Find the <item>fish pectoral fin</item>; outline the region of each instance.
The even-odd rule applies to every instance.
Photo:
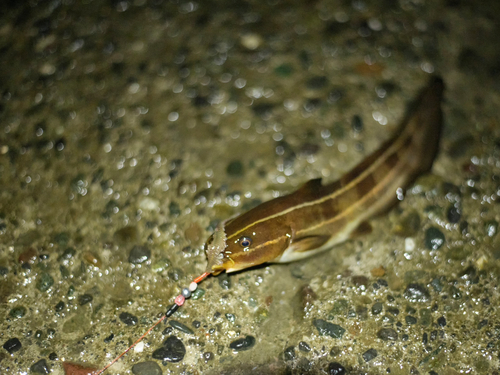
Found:
[[[293,248],[294,252],[302,253],[318,249],[326,243],[327,243],[331,236],[325,235],[314,235],[312,236],[307,236],[299,238],[294,239],[292,243]]]
[[[373,229],[371,224],[369,222],[365,221],[363,221],[351,232],[349,237],[352,239],[356,237],[361,235],[365,235],[371,233]]]

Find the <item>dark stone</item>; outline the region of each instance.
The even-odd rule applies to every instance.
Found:
[[[171,202],[169,205],[169,212],[170,216],[176,217],[180,215],[181,214],[181,210],[179,204],[175,202]]]
[[[27,310],[26,309],[24,306],[18,306],[14,307],[10,310],[9,315],[11,317],[17,319],[24,317],[24,314],[25,316]]]
[[[206,363],[207,363],[212,360],[214,359],[214,354],[211,352],[204,352],[203,354],[203,358],[205,362]]]
[[[426,287],[420,284],[414,283],[410,283],[407,287],[404,293],[404,297],[408,299],[413,302],[426,302],[430,300],[430,295]]]
[[[306,358],[305,357],[301,357],[296,363],[297,370],[299,370],[299,373],[309,372],[311,370],[313,363]]]
[[[383,304],[380,302],[376,302],[372,307],[372,309],[371,310],[373,315],[377,315],[381,313],[383,310]]]
[[[295,359],[296,358],[295,347],[293,346],[288,346],[284,351],[284,357],[285,361],[291,361]]]
[[[218,280],[220,287],[224,290],[228,290],[230,289],[232,285],[231,280],[228,274],[227,273],[223,273],[218,276]]]
[[[435,227],[431,227],[426,230],[425,235],[425,243],[426,247],[430,250],[436,250],[443,246],[445,242],[445,238],[444,234],[437,228]]]
[[[443,290],[443,285],[440,278],[436,278],[432,280],[431,283],[430,283],[434,290],[439,293],[440,292]]]
[[[47,273],[46,272],[42,272],[39,276],[39,277],[36,284],[37,289],[43,292],[44,292],[50,289],[54,283],[54,279]]]
[[[388,287],[388,282],[386,280],[382,279],[378,279],[377,282],[380,286],[384,287]]]
[[[54,148],[58,151],[63,151],[65,147],[66,143],[65,139],[64,138],[60,138],[54,142]]]
[[[345,331],[345,329],[340,326],[326,321],[321,319],[315,319],[314,321],[313,319],[313,324],[317,329],[320,335],[328,335],[332,337],[332,338],[341,339]]]
[[[58,357],[56,353],[55,352],[51,352],[53,353],[50,353],[48,357],[50,359],[48,360],[54,361],[58,359]]]
[[[394,329],[390,328],[383,328],[379,330],[377,334],[377,337],[384,341],[395,341],[398,339],[398,335],[396,331]]]
[[[366,351],[366,352],[362,354],[362,356],[366,363],[367,362],[368,362],[375,358],[378,354],[376,350],[372,348]]]
[[[243,176],[244,172],[244,167],[242,162],[238,160],[232,160],[228,165],[226,169],[226,173],[230,176],[235,177],[239,177]]]
[[[440,316],[442,317],[438,318],[437,322],[440,327],[445,327],[447,323],[446,320],[446,319],[444,316]]]
[[[69,247],[67,248],[66,248],[61,256],[61,259],[70,259],[76,254],[76,250],[74,248],[70,247]]]
[[[45,359],[41,359],[35,363],[30,367],[31,372],[38,374],[49,374],[50,370]]]
[[[59,301],[56,305],[55,307],[55,311],[57,312],[61,312],[65,307],[65,303],[63,301]]]
[[[162,332],[162,333],[164,336],[171,335],[174,331],[175,330],[171,327],[166,327]]]
[[[193,327],[195,328],[199,328],[201,326],[201,322],[196,320],[195,319],[192,323]]]
[[[144,246],[136,245],[131,250],[128,259],[129,263],[136,264],[140,264],[150,259],[151,255],[151,251],[148,247]]]
[[[135,364],[132,368],[132,373],[135,375],[161,375],[163,374],[162,370],[158,364],[156,362],[152,361],[145,361],[147,362],[142,362]]]
[[[274,69],[274,71],[277,75],[282,77],[286,77],[290,76],[293,72],[294,70],[292,65],[288,64],[281,64]]]
[[[359,275],[355,276],[353,276],[351,280],[356,287],[367,287],[369,283],[369,279],[365,276]]]
[[[22,346],[21,343],[18,338],[11,338],[4,343],[3,348],[9,352],[11,354],[12,354],[20,350]]]
[[[121,314],[120,312],[119,318],[123,323],[129,326],[132,326],[137,324],[138,322],[138,318],[135,316],[131,314],[126,312],[122,312]]]
[[[405,318],[406,323],[409,325],[413,325],[417,323],[417,318],[413,317],[414,316],[407,315]]]
[[[454,224],[459,222],[461,218],[461,210],[457,207],[454,205],[453,205],[449,207],[447,211],[447,218],[450,223]]]
[[[84,295],[80,295],[78,299],[78,304],[81,306],[85,305],[93,301],[93,296],[89,294],[82,294]]]
[[[317,98],[310,98],[306,100],[303,106],[304,110],[308,112],[312,112],[321,106],[322,102],[321,99]]]
[[[299,350],[303,352],[310,352],[311,350],[311,348],[307,342],[301,341],[298,345]]]
[[[114,334],[111,334],[103,340],[105,341],[103,342],[107,343],[111,342],[113,340],[114,336]]]
[[[343,89],[339,88],[334,88],[334,89],[330,91],[327,101],[331,104],[335,103],[342,99],[344,97],[344,93]]]
[[[182,332],[189,334],[195,334],[193,333],[195,332],[185,325],[175,320],[169,320],[169,324],[174,328]]]
[[[252,336],[248,335],[248,336],[236,340],[230,343],[229,347],[234,350],[237,351],[242,351],[247,350],[251,348],[255,345],[256,339]]]
[[[353,131],[357,133],[362,132],[362,131],[364,127],[362,118],[358,115],[354,115],[351,121],[351,127]]]
[[[177,362],[182,361],[186,353],[186,349],[182,341],[175,336],[169,336],[163,344],[163,346],[153,352],[152,357],[156,359],[168,362]]]
[[[330,362],[328,368],[328,374],[331,375],[343,375],[347,374],[347,372],[345,368],[340,364],[336,362]]]

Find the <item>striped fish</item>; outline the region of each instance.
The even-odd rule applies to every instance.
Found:
[[[387,210],[398,201],[407,187],[420,175],[430,170],[438,150],[442,124],[441,104],[444,87],[443,80],[434,76],[415,101],[392,138],[387,141],[352,170],[333,183],[323,186],[320,179],[310,180],[295,192],[264,203],[235,218],[222,222],[208,240],[205,248],[208,260],[207,272],[216,275],[223,271],[232,272],[268,262],[289,262],[305,258],[330,248],[352,237],[368,219]]]

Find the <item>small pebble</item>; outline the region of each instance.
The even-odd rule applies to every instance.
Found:
[[[199,328],[201,326],[201,322],[196,320],[195,319],[192,323],[193,327],[195,328]]]
[[[169,327],[171,326],[167,327],[162,331],[162,335],[167,336],[167,335],[171,335],[174,331],[173,327]]]
[[[91,302],[92,302],[93,298],[94,297],[90,294],[83,294],[78,297],[78,304],[81,306],[85,305]]]
[[[75,256],[76,252],[75,248],[69,247],[67,248],[66,248],[60,258],[63,259],[68,260]]]
[[[396,331],[394,329],[390,328],[383,328],[379,330],[377,334],[377,337],[384,341],[397,341],[398,337],[398,335]]]
[[[135,364],[132,368],[132,373],[135,375],[162,375],[162,370],[158,364],[156,362],[152,361],[145,361],[147,362],[142,362]]]
[[[4,343],[3,348],[9,352],[11,354],[12,354],[20,350],[22,347],[21,343],[18,338],[11,338]]]
[[[447,211],[447,218],[450,223],[454,224],[459,222],[461,218],[461,211],[454,205],[453,205],[449,207]]]
[[[354,115],[351,121],[351,126],[352,130],[356,133],[362,132],[362,131],[364,127],[362,119],[359,115]]]
[[[372,309],[371,310],[373,315],[377,315],[381,313],[383,310],[383,304],[380,302],[376,302],[372,307]]]
[[[447,323],[446,320],[446,319],[444,316],[440,316],[442,317],[438,318],[437,322],[440,327],[445,327]]]
[[[434,227],[431,227],[426,230],[425,235],[425,243],[426,247],[430,250],[436,250],[443,246],[445,242],[445,237],[443,233],[438,228]]]
[[[130,250],[128,261],[133,264],[140,264],[150,259],[151,255],[151,251],[148,247],[144,246],[136,245]]]
[[[234,160],[229,163],[226,169],[226,173],[230,176],[235,177],[241,177],[244,173],[244,169],[243,164],[242,162],[238,160]]]
[[[111,334],[103,340],[106,343],[108,343],[112,341],[114,337],[114,334]]]
[[[204,353],[203,354],[203,358],[205,362],[206,363],[207,363],[212,360],[213,360],[214,356],[215,355],[211,352],[206,352]]]
[[[295,347],[293,346],[288,346],[284,351],[284,357],[285,361],[291,361],[295,359],[296,358]]]
[[[31,372],[38,374],[49,374],[50,370],[45,359],[41,359],[35,363],[30,367]]]
[[[186,349],[182,341],[175,336],[169,336],[165,341],[161,347],[153,352],[152,357],[156,359],[168,362],[177,362],[182,361],[186,353]]]
[[[405,318],[406,323],[409,325],[413,325],[417,323],[417,318],[413,317],[414,316],[407,315]]]
[[[331,362],[328,367],[328,374],[331,375],[343,375],[347,374],[347,372],[345,368],[340,364],[336,362]]]
[[[310,352],[311,350],[311,348],[307,342],[301,341],[298,345],[299,350],[303,352]]]
[[[9,315],[10,316],[13,318],[17,319],[21,318],[25,315],[27,310],[26,309],[24,306],[18,306],[14,307],[10,310]]]
[[[218,276],[218,280],[220,287],[224,290],[228,290],[230,289],[232,285],[230,277],[225,273],[222,274]]]
[[[242,351],[247,350],[253,347],[254,346],[256,341],[254,337],[249,335],[243,338],[238,339],[230,343],[229,347],[235,351]]]
[[[197,300],[201,298],[202,298],[205,293],[205,290],[201,288],[199,288],[192,292],[191,300]]]
[[[55,307],[55,311],[57,312],[61,312],[65,307],[65,303],[63,301],[59,301],[56,305]]]
[[[50,289],[54,283],[54,279],[47,273],[46,272],[42,272],[37,279],[37,281],[36,285],[37,289],[43,292],[44,292]]]
[[[326,321],[321,319],[315,319],[314,321],[313,319],[313,324],[317,329],[320,335],[328,335],[332,337],[332,338],[341,339],[344,333],[345,333],[345,329],[340,326]]]
[[[430,297],[429,291],[428,291],[426,287],[420,284],[414,283],[410,283],[407,287],[404,293],[404,297],[413,302],[425,302],[429,301]]]
[[[378,354],[376,350],[372,348],[366,351],[366,352],[362,354],[362,356],[366,363],[367,362],[368,362],[375,358]]]
[[[195,332],[185,325],[175,320],[169,320],[169,324],[174,328],[182,332],[189,334],[195,334],[193,333]]]
[[[122,312],[121,314],[120,312],[119,318],[123,323],[129,326],[132,326],[137,324],[138,322],[138,318],[135,316],[131,314],[126,312]]]
[[[171,202],[169,205],[169,212],[170,216],[176,217],[180,215],[181,214],[181,210],[179,204],[175,202]]]

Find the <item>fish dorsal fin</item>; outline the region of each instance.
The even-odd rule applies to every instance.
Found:
[[[310,180],[301,186],[295,193],[296,194],[304,196],[315,196],[320,195],[323,187],[322,182],[322,178],[316,178],[311,180]]]

